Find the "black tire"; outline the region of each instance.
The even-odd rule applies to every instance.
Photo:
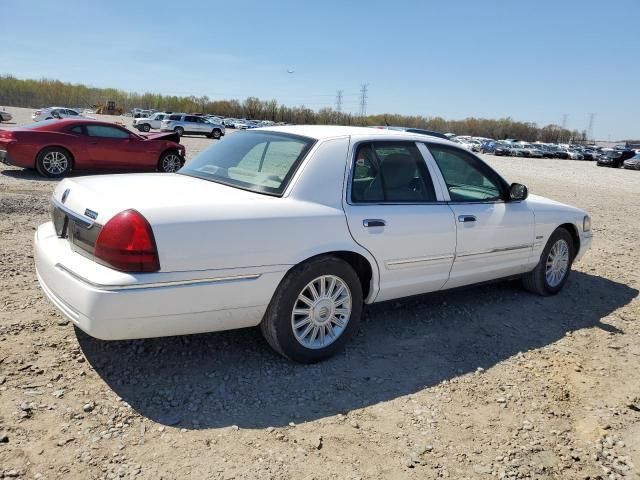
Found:
[[[169,151],[163,152],[159,159],[158,166],[158,171],[166,173],[174,173],[178,170],[184,165],[185,161],[176,150],[169,150]]]
[[[144,132],[149,132],[151,128],[149,124],[144,124],[140,126],[140,129]]]
[[[41,175],[50,178],[59,178],[63,177],[71,171],[73,160],[71,154],[65,149],[57,147],[48,147],[39,152],[36,159],[36,169]]]
[[[221,130],[216,128],[212,131],[211,136],[215,139],[220,139],[222,135],[222,134]]]
[[[288,272],[278,287],[268,307],[261,324],[262,333],[269,344],[276,352],[291,360],[302,363],[314,363],[327,359],[342,349],[351,336],[358,328],[363,305],[362,288],[360,281],[356,273],[349,264],[337,258],[329,256],[321,256],[296,266]],[[351,295],[351,313],[341,334],[325,347],[313,349],[305,346],[296,339],[292,322],[293,311],[298,301],[298,296],[304,292],[309,283],[325,275],[336,277],[346,285]]]
[[[177,135],[181,137],[184,133],[184,128],[180,127],[176,127],[175,126],[174,131]]]
[[[533,271],[526,273],[522,278],[524,288],[533,293],[543,296],[547,296],[554,295],[561,291],[570,275],[572,264],[576,254],[572,236],[565,228],[560,227],[556,229],[550,237],[543,251],[538,264]],[[549,283],[546,273],[547,264],[551,250],[557,242],[565,242],[568,249],[568,264],[564,276],[558,284],[553,285]]]

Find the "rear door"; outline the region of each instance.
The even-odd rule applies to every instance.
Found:
[[[200,119],[197,116],[187,115],[184,118],[184,125],[185,133],[202,133],[202,127],[198,120]]]
[[[429,143],[428,148],[440,171],[435,173],[439,181],[445,183],[445,192],[449,197],[449,204],[455,215],[457,226],[457,251],[450,277],[445,286],[451,288],[476,283],[523,273],[531,254],[534,241],[534,216],[526,201],[509,201],[508,187],[499,175],[477,157],[469,152],[449,145]]]
[[[407,141],[384,141],[380,142],[363,142],[354,146],[352,153],[351,170],[344,206],[350,231],[355,241],[372,253],[376,260],[380,271],[380,288],[376,302],[440,289],[446,283],[454,259],[456,239],[456,227],[452,211],[444,201],[442,193],[434,184],[426,162],[415,142]]]

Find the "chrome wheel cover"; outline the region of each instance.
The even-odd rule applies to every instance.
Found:
[[[42,166],[44,170],[48,173],[52,175],[59,175],[63,173],[67,170],[69,162],[67,156],[60,152],[56,151],[52,151],[45,154],[42,161]]]
[[[168,154],[163,157],[162,164],[162,170],[169,173],[178,171],[181,167],[181,157],[176,154]]]
[[[349,321],[352,309],[352,296],[348,286],[343,280],[336,276],[330,275],[324,275],[313,280],[304,287],[296,299],[291,317],[291,324],[295,338],[304,347],[310,349],[320,349],[329,346],[339,338],[346,328]]]
[[[562,239],[555,242],[548,254],[546,262],[545,274],[547,283],[549,286],[555,288],[562,282],[568,272],[570,253],[569,246],[565,240]]]

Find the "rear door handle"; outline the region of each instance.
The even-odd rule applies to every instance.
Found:
[[[370,228],[371,227],[383,227],[386,225],[386,221],[381,219],[364,219],[363,222],[364,227]]]
[[[473,215],[459,215],[458,217],[458,221],[463,223],[470,222],[474,222],[476,221],[476,217]]]

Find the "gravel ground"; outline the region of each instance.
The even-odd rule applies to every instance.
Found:
[[[16,168],[0,166],[0,478],[45,479],[183,478],[240,479],[409,479],[438,478],[465,479],[603,479],[640,478],[640,356],[639,299],[640,172],[598,168],[592,162],[486,157],[487,161],[510,180],[528,184],[530,191],[585,208],[592,214],[595,239],[591,252],[577,265],[562,294],[544,299],[524,292],[516,281],[410,298],[366,307],[361,329],[344,353],[318,366],[293,365],[272,353],[256,329],[138,341],[104,342],[85,336],[59,315],[38,288],[33,265],[32,238],[36,226],[48,220],[48,198],[57,183]],[[201,138],[183,138],[189,157],[214,141]],[[30,123],[27,109],[10,108],[18,123]]]

